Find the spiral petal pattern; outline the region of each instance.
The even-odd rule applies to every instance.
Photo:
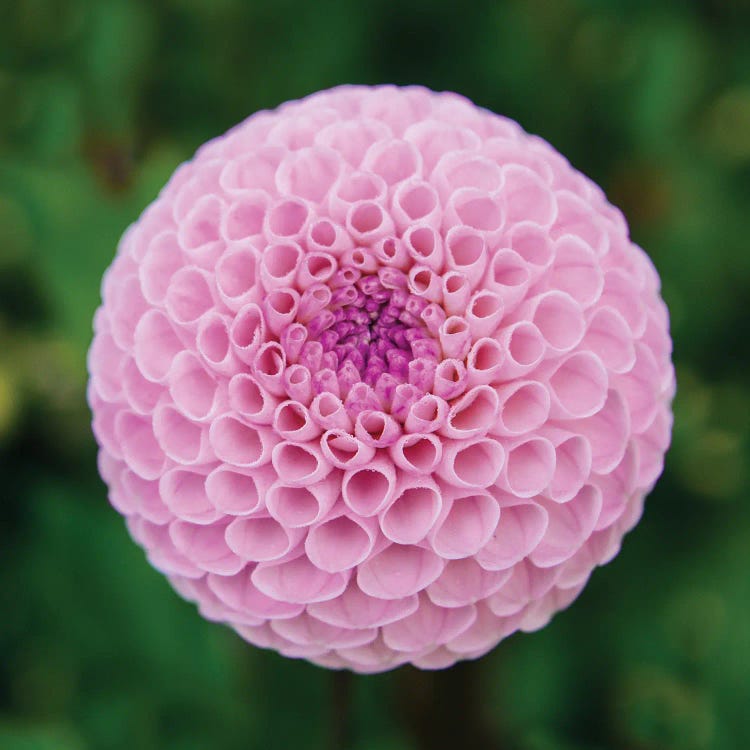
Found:
[[[659,294],[659,277],[644,252],[630,241],[626,222],[598,188],[544,141],[455,94],[410,88],[349,86],[326,91],[254,116],[199,149],[125,234],[104,280],[89,359],[89,398],[108,496],[152,564],[208,619],[226,623],[253,644],[334,668],[376,673],[408,662],[429,669],[480,656],[514,631],[538,629],[577,596],[594,568],[609,561],[641,514],[644,499],[660,474],[670,435],[674,382],[667,310]]]

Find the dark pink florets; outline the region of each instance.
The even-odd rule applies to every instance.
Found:
[[[125,234],[105,280],[90,353],[90,401],[109,498],[154,566],[209,619],[225,622],[254,644],[335,668],[380,672],[407,662],[430,669],[480,656],[513,631],[538,629],[579,594],[593,569],[614,557],[660,473],[669,441],[674,383],[667,315],[655,270],[603,193],[545,142],[454,94],[411,88],[349,86],[326,91],[254,116],[200,149]]]

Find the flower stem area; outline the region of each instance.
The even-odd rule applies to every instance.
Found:
[[[507,746],[493,729],[488,713],[492,709],[482,698],[483,672],[478,662],[461,662],[452,669],[445,671],[422,671],[408,666],[399,671],[393,696],[392,711],[404,728],[416,750],[448,750],[458,747],[480,748],[488,750],[504,750]],[[355,713],[362,679],[348,671],[332,672],[330,680],[331,710],[331,750],[343,750],[361,745]]]
[[[404,724],[414,738],[416,748],[420,750],[465,747],[487,748],[487,750],[503,750],[506,746],[493,728],[488,713],[494,710],[482,697],[483,673],[478,662],[462,662],[448,672],[423,672],[410,668],[404,669],[400,680],[399,702]]]

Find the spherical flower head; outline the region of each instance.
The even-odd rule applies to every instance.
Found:
[[[90,355],[90,406],[109,498],[152,563],[207,618],[228,624],[251,643],[326,666],[375,673],[406,663],[432,669],[482,655],[515,630],[536,630],[579,595],[593,569],[614,557],[660,473],[670,436],[674,384],[667,310],[659,295],[659,279],[646,254],[629,240],[626,222],[598,188],[544,141],[457,95],[416,88],[345,86],[261,112],[201,148],[127,231],[105,277]]]

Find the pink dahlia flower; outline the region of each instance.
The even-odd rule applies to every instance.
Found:
[[[155,567],[209,619],[227,623],[251,643],[330,667],[377,673],[407,662],[434,669],[483,654],[512,632],[539,628],[580,593],[593,568],[610,560],[641,514],[644,498],[660,474],[670,435],[674,381],[667,313],[656,272],[644,252],[629,240],[626,222],[598,188],[541,139],[454,94],[411,88],[345,86],[254,115],[198,151],[125,234],[104,282],[90,354],[90,402],[108,496]]]

